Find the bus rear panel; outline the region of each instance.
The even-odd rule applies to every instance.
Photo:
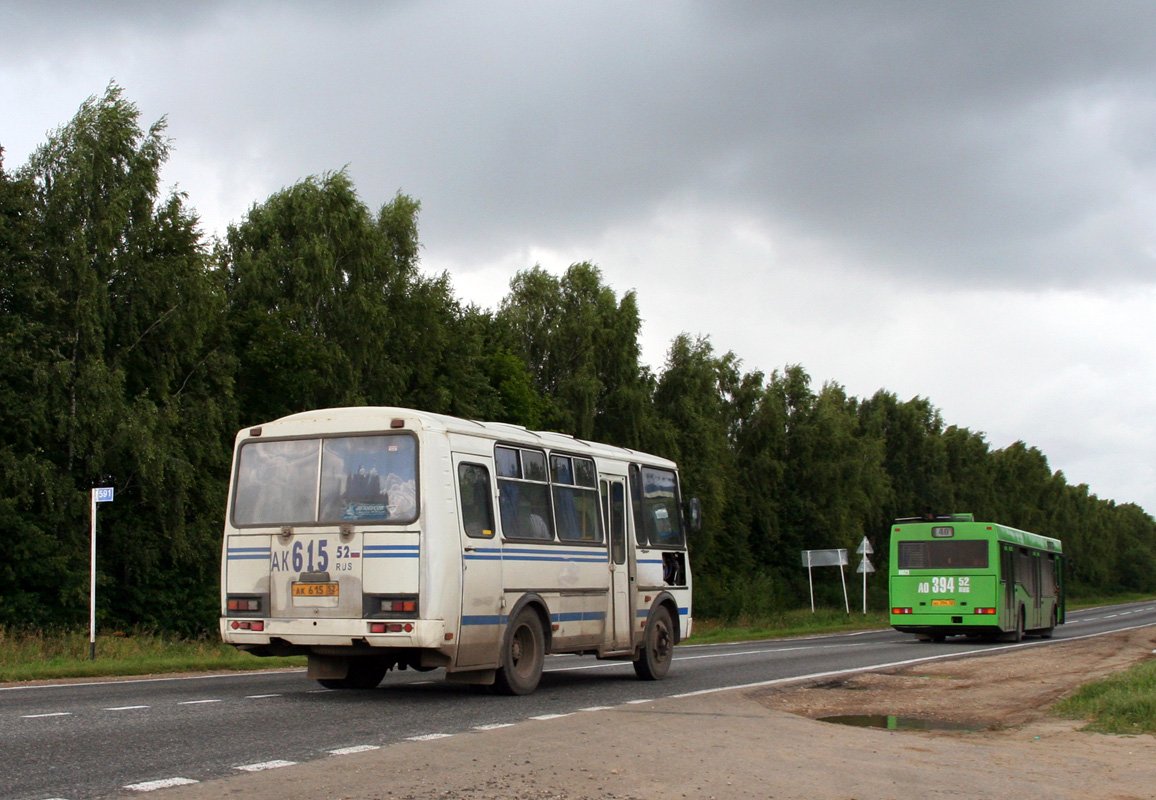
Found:
[[[1064,619],[1062,553],[1059,540],[992,523],[974,521],[970,515],[955,515],[931,520],[898,520],[892,529],[889,574],[890,624],[897,630],[940,640],[953,635],[1021,638],[1026,632],[1046,636]]]

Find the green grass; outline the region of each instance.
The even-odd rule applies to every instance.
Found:
[[[1151,657],[1124,671],[1102,680],[1083,685],[1076,694],[1053,705],[1052,713],[1058,716],[1090,721],[1082,730],[1116,734],[1156,734],[1156,658]]]
[[[133,676],[191,671],[251,670],[304,665],[304,658],[259,658],[239,651],[216,640],[190,641],[148,632],[118,633],[97,636],[95,660],[90,660],[91,649],[87,632],[69,631],[43,631],[23,632],[0,628],[0,682],[7,682],[112,676]]]
[[[832,609],[817,609],[814,614],[808,609],[781,612],[774,615],[756,618],[740,618],[732,622],[695,618],[692,635],[685,643],[700,644],[780,638],[849,631],[887,628],[889,624],[889,615],[882,611],[870,611],[865,615],[858,611],[850,614]]]

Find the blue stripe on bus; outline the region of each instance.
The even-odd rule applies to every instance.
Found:
[[[270,558],[271,552],[271,548],[251,547],[245,547],[241,548],[227,548],[227,560],[266,560]]]
[[[606,618],[605,612],[599,611],[587,611],[583,612],[571,612],[551,614],[551,621],[557,623],[579,621],[600,621]],[[466,615],[461,618],[461,626],[506,625],[509,619],[508,615]]]
[[[419,558],[419,545],[364,545],[362,554],[364,558]]]
[[[461,618],[461,624],[464,626],[489,625],[505,625],[508,621],[508,615],[468,615]]]
[[[551,616],[552,622],[563,622],[582,621],[605,620],[605,612],[586,611],[584,612],[572,612],[553,614]]]

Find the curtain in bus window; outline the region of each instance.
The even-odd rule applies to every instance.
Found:
[[[614,564],[626,564],[625,519],[625,500],[623,486],[619,483],[611,483],[610,515],[611,537]]]
[[[557,519],[557,531],[559,540],[594,542],[602,542],[602,536],[598,520],[598,510],[596,491],[556,485],[553,489]]]
[[[499,509],[504,535],[509,538],[548,540],[553,539],[548,486],[544,484],[529,483],[505,479],[499,479]]]
[[[672,471],[643,467],[641,471],[643,520],[649,542],[653,545],[670,546],[682,545],[684,541],[679,513],[675,475]]]
[[[325,522],[383,520],[398,522],[411,521],[417,517],[416,488],[416,446],[414,438],[406,434],[325,439],[322,457],[319,520]]]
[[[315,439],[278,441],[256,441],[243,444],[239,455],[233,511],[234,525],[279,525],[312,522],[315,517],[317,498],[317,458],[319,441]]]
[[[467,536],[478,538],[491,538],[494,534],[494,527],[490,486],[489,471],[484,465],[463,463],[458,466],[459,486],[463,524]]]
[[[550,462],[558,540],[593,542],[601,542],[603,539],[599,523],[596,474],[592,460],[567,456],[551,455]]]
[[[943,540],[941,541],[904,541],[898,543],[898,569],[986,569],[988,565],[988,542],[984,540]]]

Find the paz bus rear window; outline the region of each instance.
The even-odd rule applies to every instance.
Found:
[[[942,541],[907,541],[898,543],[898,568],[906,570],[911,569],[983,569],[988,567],[988,542],[984,540],[946,540]]]
[[[252,441],[241,444],[235,480],[233,520],[237,526],[258,525],[271,526],[297,524],[376,521],[396,523],[413,521],[417,515],[417,441],[407,433],[315,439]]]

